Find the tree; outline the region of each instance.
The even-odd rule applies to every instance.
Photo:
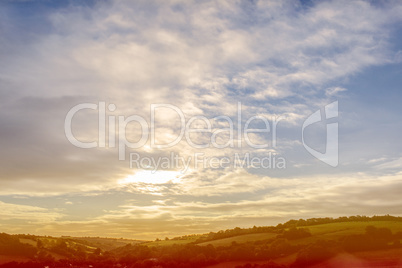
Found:
[[[99,248],[97,248],[94,252],[93,254],[98,256],[101,255],[101,249]]]
[[[37,248],[40,249],[44,248],[43,242],[39,239],[37,241]]]

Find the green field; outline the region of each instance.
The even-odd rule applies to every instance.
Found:
[[[365,228],[370,225],[379,228],[389,228],[393,233],[402,232],[402,222],[382,221],[372,221],[368,222],[346,222],[322,224],[303,227],[310,230],[312,236],[300,239],[290,240],[289,243],[293,245],[308,245],[320,240],[333,240],[337,241],[345,236],[365,233]],[[319,264],[313,267],[398,267],[402,267],[402,248],[394,248],[392,249],[380,250],[362,251],[350,253],[344,252],[340,252],[335,256],[323,263]],[[267,234],[253,234],[249,235],[244,235],[202,243],[201,245],[211,244],[215,246],[229,246],[234,240],[238,243],[251,242],[270,238]],[[252,262],[240,261],[237,262],[231,261],[207,266],[210,268],[221,268],[234,267],[238,265],[245,265],[246,263],[257,264],[262,264],[258,261],[250,261]],[[296,260],[297,252],[290,255],[273,259],[275,263],[283,265],[290,265]],[[271,234],[271,238],[275,236],[275,234]]]
[[[374,226],[378,228],[383,227],[389,228],[393,233],[402,232],[402,222],[382,221],[371,221],[369,222],[346,222],[332,223],[308,226],[299,228],[308,228],[312,235],[313,236],[305,238],[291,241],[292,244],[305,244],[313,242],[320,239],[335,240],[345,235],[358,234],[362,234],[365,232],[365,228],[370,225]],[[247,234],[220,239],[199,243],[196,245],[205,246],[210,244],[216,247],[219,246],[229,246],[234,242],[238,243],[255,242],[255,241],[271,239],[278,235],[275,233],[258,233],[256,234]],[[176,239],[147,242],[143,243],[143,245],[150,246],[170,246],[176,244],[186,244],[194,242],[203,235],[193,235],[195,236],[190,236],[185,239],[176,240]]]
[[[19,241],[22,243],[31,245],[35,247],[36,247],[37,243],[37,242],[31,239],[21,238],[19,238]]]
[[[278,235],[275,233],[260,233],[256,234],[249,234],[237,236],[221,239],[210,241],[204,242],[197,245],[204,246],[210,244],[216,247],[219,246],[230,246],[233,242],[240,243],[251,242],[270,239],[275,237]]]
[[[362,234],[365,232],[365,228],[370,225],[379,228],[385,227],[390,229],[394,233],[398,232],[402,232],[402,222],[380,221],[372,221],[370,222],[349,222],[331,223],[318,225],[308,226],[305,227],[311,232],[312,236],[305,238],[296,240],[290,242],[293,244],[307,244],[321,239],[328,240],[337,240],[342,237],[347,235],[358,234]]]
[[[332,223],[317,225],[309,226],[307,227],[313,235],[324,235],[324,234],[328,235],[332,233],[353,234],[360,233],[364,233],[366,226],[372,225],[378,228],[383,227],[389,228],[393,233],[400,231],[402,231],[402,222],[382,221],[372,221],[368,222],[348,222]]]
[[[148,242],[142,244],[144,245],[153,247],[158,246],[170,246],[176,244],[186,244],[194,242],[200,237],[203,235],[194,235],[192,236],[187,237],[184,239],[177,239],[163,240]]]
[[[68,247],[81,246],[86,249],[86,253],[91,253],[97,248],[104,250],[110,250],[130,244],[140,244],[148,241],[128,239],[111,238],[93,237],[65,237],[61,238],[49,237],[37,237],[36,239],[41,241],[45,243],[51,242],[56,245],[60,239],[65,240]],[[24,238],[19,238],[20,243],[28,244],[34,247],[37,247],[37,241],[32,239]],[[52,246],[46,245],[47,249]]]
[[[127,245],[128,244],[138,244],[146,242],[146,241],[141,240],[125,239],[112,238],[92,237],[72,237],[73,240],[77,242],[77,241],[81,241],[84,243],[88,242],[91,246],[87,245],[87,247],[94,248],[94,249],[99,248],[103,250],[110,250]]]

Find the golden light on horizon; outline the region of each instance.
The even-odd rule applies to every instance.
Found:
[[[176,183],[180,182],[180,178],[183,174],[179,171],[156,170],[140,170],[135,173],[136,174],[130,175],[129,175],[125,178],[118,181],[118,184],[123,185],[134,183],[141,183],[158,184],[162,184],[170,182],[175,183]]]

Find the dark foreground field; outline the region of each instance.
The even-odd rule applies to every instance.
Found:
[[[238,228],[198,235],[191,235],[161,240],[149,241],[104,238],[60,237],[0,234],[0,267],[106,267],[209,267],[213,268],[234,267],[402,267],[402,217],[386,216],[367,217],[361,216],[343,217],[335,219],[329,218],[320,218],[304,220],[292,220],[276,226],[255,227],[246,229]]]

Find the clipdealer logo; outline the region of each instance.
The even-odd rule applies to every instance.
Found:
[[[110,103],[107,107],[105,102],[96,103],[85,103],[79,104],[70,109],[66,116],[64,126],[65,134],[70,143],[77,147],[85,149],[96,148],[118,148],[119,160],[126,160],[126,149],[138,149],[149,144],[150,149],[165,149],[177,146],[184,138],[189,146],[195,149],[215,148],[219,149],[230,148],[244,148],[244,144],[253,149],[264,149],[270,147],[269,143],[256,144],[250,140],[249,133],[271,135],[271,148],[275,148],[277,144],[277,131],[278,123],[283,120],[283,116],[275,117],[270,120],[263,116],[257,115],[248,118],[243,125],[242,106],[240,101],[237,106],[237,114],[235,120],[228,116],[222,115],[210,119],[200,115],[187,119],[179,107],[171,104],[150,104],[149,124],[145,118],[139,115],[106,115],[116,111],[116,105]],[[325,154],[315,150],[306,144],[304,134],[305,128],[326,119],[338,117],[338,100],[324,107],[325,113],[321,114],[321,110],[317,110],[306,119],[302,126],[302,144],[309,153],[321,161],[333,167],[338,166],[338,123],[327,124]],[[98,111],[98,134],[97,141],[86,142],[78,140],[74,135],[72,129],[73,118],[78,113],[87,109]],[[180,125],[172,128],[179,132],[174,139],[166,143],[157,143],[156,123],[156,112],[161,109],[168,109],[175,113],[180,119]],[[141,127],[140,137],[137,142],[131,142],[126,136],[126,131],[129,123],[136,123]],[[206,134],[210,135],[208,142],[200,144],[198,139],[196,143],[191,137],[192,133]],[[227,122],[227,127],[217,129],[213,127],[213,122]],[[130,153],[130,167],[133,160],[138,161],[138,153]],[[218,143],[218,136],[224,133],[227,138],[225,143]],[[202,122],[206,128],[193,128],[195,122]],[[250,128],[253,121],[259,121],[261,128]],[[251,155],[245,153],[247,162]],[[272,159],[272,152],[268,156]],[[239,158],[238,154],[232,158]],[[265,158],[258,161],[263,162]],[[246,167],[251,165],[247,163]]]
[[[242,148],[243,144],[243,139],[247,146],[256,149],[269,148],[269,143],[256,144],[251,141],[249,134],[254,133],[272,133],[271,139],[272,147],[276,147],[276,132],[278,123],[284,118],[276,117],[271,120],[259,115],[249,117],[243,126],[242,109],[240,101],[237,108],[236,128],[234,121],[228,116],[223,115],[217,116],[211,119],[200,115],[191,117],[187,121],[184,113],[177,106],[170,104],[150,104],[150,124],[142,116],[136,115],[131,115],[127,117],[123,115],[112,115],[106,116],[106,110],[113,113],[117,107],[113,104],[109,104],[107,110],[105,101],[98,104],[90,103],[84,103],[77,105],[70,109],[66,116],[64,125],[65,135],[70,142],[77,147],[86,149],[99,147],[100,148],[110,147],[111,148],[118,147],[119,155],[119,160],[125,160],[126,156],[126,148],[135,149],[141,148],[149,142],[150,148],[157,149],[163,149],[170,148],[177,145],[184,139],[192,148],[199,149],[203,149],[213,147],[218,149],[231,148]],[[72,125],[73,117],[79,112],[86,109],[97,110],[99,127],[98,132],[98,141],[84,142],[77,139],[72,132]],[[157,110],[162,108],[169,109],[177,114],[180,119],[180,125],[172,128],[180,131],[173,141],[164,144],[157,143],[156,122],[156,114]],[[130,142],[126,136],[127,125],[134,122],[140,125],[141,131],[141,136],[137,142]],[[206,134],[210,134],[209,142],[202,144],[195,142],[189,135],[193,133]],[[229,137],[225,143],[218,143],[218,135],[225,133]],[[227,123],[228,127],[220,128],[213,128],[213,122],[223,122]],[[263,128],[251,128],[250,125],[253,121],[261,121]],[[196,122],[203,122],[206,128],[196,128],[192,126]],[[106,121],[108,121],[108,132],[106,129]],[[106,146],[106,136],[108,136],[108,142]],[[117,125],[118,132],[115,131]]]
[[[339,154],[338,145],[339,141],[338,134],[338,123],[326,123],[326,133],[325,152],[323,153],[313,149],[305,143],[304,132],[306,127],[319,122],[338,117],[338,100],[325,106],[323,111],[319,110],[316,111],[307,118],[304,122],[302,128],[302,142],[305,149],[312,155],[316,158],[325,163],[333,167],[337,167],[339,163]]]

